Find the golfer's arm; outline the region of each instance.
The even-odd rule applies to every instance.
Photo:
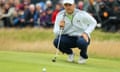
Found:
[[[53,31],[55,34],[55,35],[59,35],[60,27],[59,26],[60,20],[59,16],[57,16],[55,22],[54,28]]]
[[[95,28],[97,24],[96,20],[91,16],[89,15],[87,15],[86,20],[85,18],[87,25],[88,23],[88,27],[85,31],[86,34],[87,32],[88,36]]]

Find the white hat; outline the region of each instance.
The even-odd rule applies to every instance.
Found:
[[[74,4],[76,2],[73,0],[63,0],[63,4],[67,4],[66,3],[70,4]]]
[[[47,0],[46,3],[47,4],[52,4],[51,0]]]

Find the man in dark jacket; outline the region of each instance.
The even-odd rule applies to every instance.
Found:
[[[37,21],[39,17],[39,13],[36,12],[35,7],[32,3],[29,7],[28,11],[27,9],[25,13],[24,14],[25,25],[26,24],[25,26],[27,26],[33,27],[37,25]]]

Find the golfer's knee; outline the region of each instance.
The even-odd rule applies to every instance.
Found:
[[[87,47],[88,46],[88,42],[86,42],[84,38],[79,38],[77,41],[77,46],[80,47]]]
[[[58,46],[58,39],[55,39],[53,42],[53,43],[56,49]],[[62,46],[61,48],[61,44],[60,44],[58,49],[62,52],[64,53],[64,50]]]
[[[58,39],[55,39],[53,42],[54,45],[57,49],[58,43]],[[61,40],[59,44],[59,48],[63,48],[64,44],[65,43]]]

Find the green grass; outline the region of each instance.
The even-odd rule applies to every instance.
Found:
[[[57,58],[57,62],[52,64],[51,59],[55,55],[50,53],[52,52],[46,53],[40,53],[24,52],[20,52],[4,51],[0,51],[0,72],[42,72],[42,69],[45,67],[47,70],[47,72],[120,72],[120,57],[118,58],[110,58],[109,56],[105,57],[101,56],[97,57],[99,56],[97,54],[93,55],[89,54],[90,56],[89,60],[88,60],[87,64],[82,65],[78,64],[77,63],[78,56],[76,56],[75,61],[75,63],[70,63],[66,61],[66,57],[65,55],[61,55]],[[48,30],[42,29],[0,29],[0,39],[1,45],[0,43],[0,48],[2,47],[6,47],[9,43],[14,41],[22,44],[21,42],[27,43],[34,42],[33,43],[38,41],[39,42],[45,41],[46,43],[46,44],[54,39],[54,35],[52,31],[52,29],[46,29]],[[114,41],[112,42],[120,41],[120,34],[118,33],[107,33],[103,32],[100,30],[96,30],[91,34],[92,40],[93,41]],[[12,43],[12,47],[9,45],[8,46],[9,49],[12,49],[13,45]],[[5,46],[4,44],[6,41],[6,44]],[[98,49],[101,51],[103,50]],[[40,49],[39,52],[41,52]],[[114,52],[114,47],[113,50]],[[118,48],[117,50],[119,51]],[[118,54],[120,53],[115,53]],[[8,41],[9,41],[8,43],[7,42]],[[15,48],[17,48],[16,46]]]
[[[70,63],[66,61],[66,56],[61,55],[57,58],[57,62],[56,63],[52,63],[51,60],[51,58],[55,55],[51,54],[39,53],[21,52],[12,52],[4,51],[0,51],[0,72],[42,72],[42,69],[45,67],[47,70],[47,72],[120,72],[120,61],[118,60],[114,60],[98,58],[90,58],[87,63],[87,64],[82,65],[80,64],[75,63],[77,62],[73,63]],[[77,60],[77,55],[75,60],[76,62]]]

